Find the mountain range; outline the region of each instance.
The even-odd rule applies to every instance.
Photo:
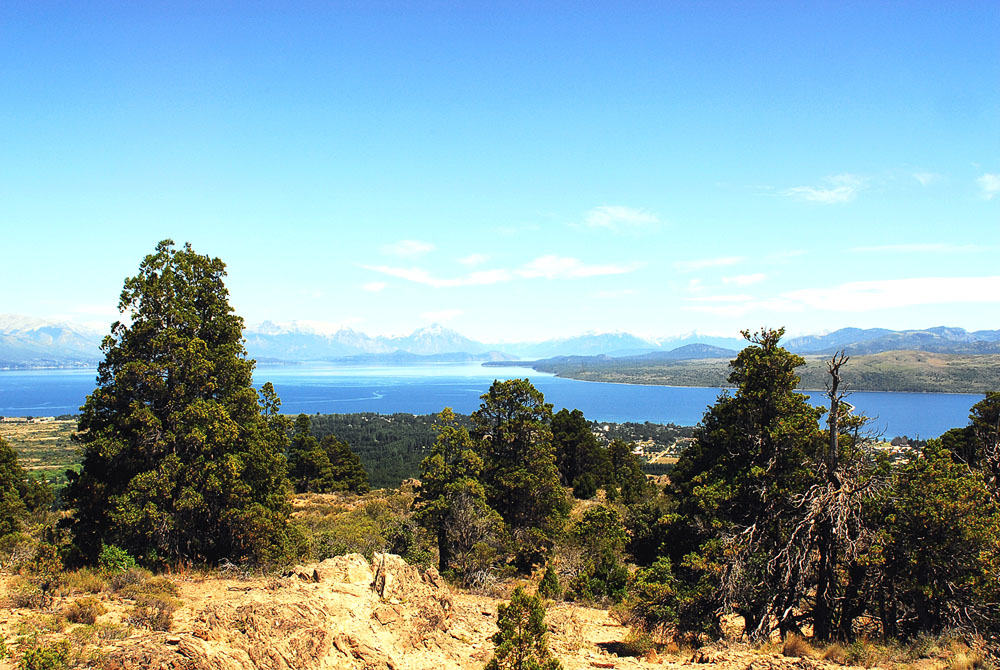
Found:
[[[261,362],[333,361],[371,364],[425,361],[509,361],[571,356],[663,360],[732,357],[745,343],[742,339],[708,336],[696,333],[652,340],[627,333],[591,333],[539,342],[491,343],[478,342],[440,325],[420,328],[405,336],[373,336],[348,328],[331,328],[309,321],[278,323],[267,321],[244,330],[249,355]],[[783,343],[789,350],[804,354],[827,354],[845,348],[849,354],[866,354],[894,350],[914,350],[938,353],[1000,353],[1000,330],[967,331],[961,328],[936,327],[923,330],[904,330],[844,328],[827,334],[790,338]],[[101,358],[99,346],[105,333],[75,324],[13,315],[0,315],[0,368],[94,366]]]

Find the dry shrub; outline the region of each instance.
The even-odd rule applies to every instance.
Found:
[[[630,630],[625,639],[620,645],[621,654],[636,657],[644,657],[655,651],[656,644],[652,636],[647,631],[633,627]]]
[[[96,638],[102,641],[108,641],[121,640],[126,638],[131,634],[132,630],[128,624],[109,622],[105,623],[96,624],[93,631]]]
[[[140,568],[134,567],[124,571],[114,574],[110,578],[110,582],[113,590],[117,592],[130,587],[135,587],[140,585],[151,579],[152,575],[150,571]]]
[[[98,617],[106,612],[106,608],[96,598],[90,597],[85,597],[75,601],[68,606],[64,613],[67,619],[72,622],[91,625],[95,623]]]
[[[40,585],[21,577],[18,577],[13,580],[9,591],[8,598],[12,607],[30,609],[40,609],[45,605],[47,598]]]
[[[91,568],[83,568],[78,570],[64,573],[61,586],[57,589],[57,595],[63,596],[78,593],[90,593],[94,594],[101,593],[110,587],[107,578],[99,572]]]
[[[792,633],[785,637],[783,642],[781,651],[782,655],[787,657],[804,658],[812,657],[814,654],[813,648],[802,636]]]
[[[881,648],[875,644],[866,639],[859,639],[849,645],[846,650],[845,655],[846,663],[850,665],[859,665],[868,668],[880,665],[886,659],[887,655],[886,650]]]
[[[155,631],[169,631],[171,626],[173,614],[179,603],[173,598],[150,595],[140,595],[136,600],[136,604],[125,619],[129,624]]]
[[[982,654],[973,650],[965,650],[957,651],[952,657],[949,664],[949,670],[978,670],[986,667],[986,659]]]
[[[825,648],[821,655],[822,660],[842,665],[846,663],[846,651],[843,645],[837,641]]]

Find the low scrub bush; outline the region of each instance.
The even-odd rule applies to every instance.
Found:
[[[145,596],[149,596],[165,598],[173,598],[179,595],[179,589],[173,582],[164,577],[155,577],[138,583],[126,585],[119,591],[119,595],[126,598],[139,599]]]
[[[140,595],[136,600],[136,604],[125,619],[129,624],[155,631],[169,631],[172,623],[172,617],[178,605],[176,599],[165,597],[149,595]]]
[[[64,614],[69,621],[74,623],[89,624],[94,624],[99,616],[105,613],[106,609],[100,601],[92,597],[85,597],[77,600],[70,604],[66,609]]]
[[[137,587],[149,580],[152,576],[151,572],[141,568],[134,567],[122,572],[112,574],[110,581],[111,586],[114,591],[118,592],[130,587]]]
[[[562,591],[558,576],[552,565],[548,564],[544,573],[539,583],[537,590],[538,595],[544,598],[551,599],[559,599],[562,595]]]
[[[14,579],[9,590],[8,598],[12,607],[30,609],[39,609],[43,607],[46,601],[46,597],[40,585],[26,579],[19,577]]]
[[[102,544],[102,548],[98,560],[98,564],[101,570],[109,574],[118,574],[127,572],[137,567],[136,560],[125,550],[115,545]]]
[[[19,670],[63,670],[69,667],[69,661],[70,647],[68,641],[60,641],[28,649],[22,654],[19,666]]]
[[[103,574],[92,568],[83,568],[79,570],[63,573],[60,587],[56,589],[56,595],[64,596],[79,593],[87,593],[96,594],[109,589],[109,581]]]
[[[648,655],[656,649],[656,644],[651,634],[639,628],[632,628],[627,635],[624,641],[621,642],[619,648],[622,655],[638,657],[644,657]]]
[[[782,655],[788,657],[803,658],[812,657],[814,652],[810,644],[804,638],[799,635],[793,633],[786,636],[782,645]]]

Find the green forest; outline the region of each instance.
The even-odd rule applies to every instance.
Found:
[[[826,361],[829,409],[811,407],[797,390],[804,360],[781,347],[782,329],[743,333],[749,344],[728,366],[728,390],[706,412],[663,487],[648,478],[630,443],[614,436],[599,441],[592,423],[577,410],[556,411],[526,378],[494,382],[470,417],[444,409],[434,418],[400,415],[284,416],[270,383],[256,392],[242,340],[242,320],[229,305],[222,262],[164,240],[125,284],[119,304],[126,316],[105,339],[96,387],[83,406],[74,438],[83,458],[59,496],[27,474],[11,447],[0,440],[0,551],[22,555],[21,567],[45,601],[64,567],[128,564],[159,572],[185,565],[239,564],[248,569],[271,570],[302,560],[320,560],[338,551],[391,550],[414,562],[432,564],[458,587],[476,588],[495,580],[544,573],[536,589],[545,596],[609,607],[641,637],[697,643],[720,638],[724,619],[737,614],[746,640],[806,635],[817,641],[910,640],[929,635],[954,635],[995,650],[1000,627],[1000,393],[992,392],[970,409],[970,420],[903,459],[889,463],[866,433],[866,419],[840,400],[851,361],[841,354]],[[294,493],[356,495],[417,473],[410,498],[374,499],[340,519],[293,520]],[[634,424],[617,430],[667,439],[687,431]]]

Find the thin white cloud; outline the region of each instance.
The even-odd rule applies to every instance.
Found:
[[[943,179],[942,175],[931,172],[918,172],[913,174],[914,179],[920,183],[921,185],[926,187],[939,182]]]
[[[792,187],[784,190],[783,194],[792,198],[825,204],[838,204],[852,201],[865,186],[865,178],[852,174],[846,173],[826,178],[824,186],[804,186]]]
[[[1000,173],[986,173],[977,179],[976,182],[980,189],[982,197],[987,200],[992,200],[996,195],[1000,194]]]
[[[384,254],[405,257],[417,257],[433,251],[436,247],[432,243],[414,240],[401,240],[391,244],[382,245],[380,249]]]
[[[372,281],[374,282],[369,282],[362,285],[363,290],[370,292],[379,292],[387,287],[387,283],[379,281]]]
[[[462,258],[457,259],[460,264],[468,266],[472,266],[479,265],[485,262],[490,258],[486,254],[474,253]]]
[[[599,276],[623,274],[631,272],[642,266],[638,263],[623,265],[608,264],[604,265],[588,265],[576,258],[547,255],[534,259],[515,272],[520,276],[526,278],[542,278],[551,279],[560,278],[575,279]]]
[[[625,229],[633,229],[654,226],[660,223],[659,218],[654,214],[626,206],[598,206],[587,212],[584,218],[584,225],[591,228],[617,231]]]
[[[722,277],[722,282],[725,284],[732,284],[738,286],[745,286],[758,283],[766,279],[766,275],[763,273],[755,273],[751,274],[746,274],[731,276],[726,276]]]
[[[739,256],[730,256],[726,257],[721,257],[702,259],[675,261],[672,267],[681,272],[692,272],[703,269],[735,265],[743,262],[746,258]]]
[[[464,314],[464,310],[455,308],[456,309],[449,309],[430,311],[422,313],[421,317],[429,321],[437,323],[442,323],[450,321]]]
[[[517,279],[582,279],[592,277],[631,273],[641,267],[643,263],[590,265],[575,258],[546,255],[537,258],[514,270],[500,268],[496,269],[477,271],[454,277],[436,277],[423,268],[408,268],[388,266],[361,266],[365,269],[436,288],[489,285],[507,282]]]
[[[855,253],[938,253],[942,254],[957,253],[971,253],[985,251],[987,247],[972,244],[958,245],[943,243],[904,243],[898,244],[853,247],[851,251]]]

